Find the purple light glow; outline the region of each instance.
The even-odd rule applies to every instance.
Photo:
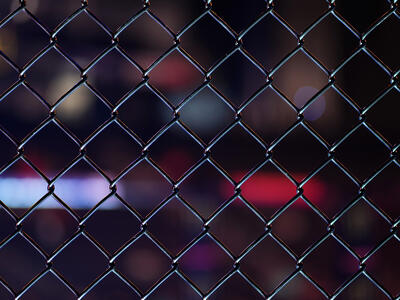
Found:
[[[325,111],[326,107],[326,103],[324,95],[320,95],[304,112],[305,119],[310,121],[314,121],[318,119],[322,116]],[[309,86],[305,86],[298,89],[294,96],[294,102],[296,106],[300,108],[304,106],[319,90],[313,87]]]

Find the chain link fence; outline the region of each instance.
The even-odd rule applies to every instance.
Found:
[[[398,1],[292,1],[279,0],[238,2],[220,1],[71,1],[67,4],[40,0],[2,2],[0,28],[0,125],[0,295],[3,299],[210,299],[400,299],[399,248],[399,107],[399,36],[400,13]]]

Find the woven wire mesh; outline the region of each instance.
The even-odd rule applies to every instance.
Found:
[[[3,217],[11,220],[11,226],[2,237],[0,249],[4,250],[17,240],[29,249],[18,253],[16,257],[9,251],[1,256],[0,277],[3,298],[36,299],[32,293],[45,277],[52,275],[54,286],[60,286],[59,298],[64,293],[75,299],[91,299],[91,294],[112,276],[130,292],[115,297],[162,299],[170,298],[156,295],[174,278],[180,287],[169,293],[171,299],[237,299],[310,299],[348,297],[347,291],[362,279],[375,291],[359,299],[400,299],[399,291],[390,287],[369,268],[380,251],[393,242],[399,247],[398,227],[400,219],[384,209],[367,194],[368,187],[386,170],[399,168],[399,144],[377,129],[369,115],[391,92],[399,100],[399,74],[398,53],[393,68],[372,51],[366,41],[390,19],[400,19],[397,0],[381,1],[385,11],[360,31],[340,12],[335,1],[318,1],[323,10],[301,31],[294,28],[289,17],[282,16],[279,10],[279,1],[262,1],[254,17],[250,17],[233,2],[224,2],[242,18],[250,21],[238,31],[218,9],[218,0],[202,2],[193,18],[178,29],[160,15],[149,1],[144,1],[138,9],[125,11],[130,17],[113,29],[92,8],[91,0],[78,3],[74,11],[59,10],[65,19],[50,28],[27,2],[22,0],[12,6],[14,10],[0,21],[0,29],[6,28],[8,23],[22,16],[46,36],[45,46],[34,52],[26,63],[21,63],[7,53],[7,46],[1,47],[0,58],[12,68],[14,79],[0,94],[1,103],[21,88],[45,108],[45,116],[37,126],[18,138],[1,120],[2,144],[12,144],[9,152],[3,151],[1,174],[21,162],[45,185],[46,191],[25,210],[19,214],[4,199],[0,199]],[[106,194],[92,207],[80,215],[65,199],[57,185],[67,173],[82,162],[106,181]],[[45,249],[26,228],[30,218],[49,197],[77,224],[72,233],[51,250]],[[144,214],[124,197],[119,185],[130,172],[139,168],[144,163],[167,183],[168,195]],[[247,109],[266,91],[270,92],[289,108],[296,117],[279,134],[269,141],[244,118]],[[385,86],[376,97],[364,105],[344,90],[336,80],[337,75],[362,54],[386,75],[373,73],[374,82],[384,78]],[[296,103],[276,82],[276,75],[300,54],[307,58],[307,63],[323,73],[326,82],[302,103]],[[170,118],[146,139],[121,117],[121,109],[144,88],[167,108]],[[357,46],[343,56],[338,64],[331,68],[309,49],[306,41],[329,18],[343,27],[356,41]],[[307,193],[307,188],[325,169],[333,167],[356,187],[356,192],[347,203],[330,216]],[[244,41],[254,28],[269,17],[295,41],[295,45],[284,53],[270,67],[257,59]],[[144,289],[119,267],[119,258],[144,239],[162,254],[168,266]],[[210,91],[230,113],[232,119],[209,139],[203,137],[184,117],[185,108],[204,90]],[[70,96],[83,88],[99,100],[106,111],[106,118],[82,138],[58,114],[59,109],[70,100]],[[332,140],[325,137],[306,114],[330,91],[339,96],[356,117],[355,122]],[[145,16],[156,28],[166,34],[170,45],[148,63],[139,62],[123,45],[123,33]],[[206,165],[215,170],[215,178],[222,177],[226,183],[227,197],[209,214],[205,214],[182,193],[185,183]],[[106,59],[113,52],[139,74],[139,80],[114,101],[91,81],[91,71]],[[172,249],[152,229],[151,222],[165,211],[172,201],[181,207],[199,224],[197,233],[177,249]],[[262,75],[262,82],[246,99],[239,103],[214,81],[215,74],[236,55]],[[222,30],[229,38],[228,48],[220,52],[218,59],[207,66],[182,45],[183,37],[206,18],[212,20],[215,30]],[[119,203],[135,222],[133,226],[125,218],[116,230],[127,230],[129,237],[112,252],[86,226],[110,199]],[[374,234],[366,230],[373,246],[363,252],[337,231],[338,224],[355,207],[362,204],[384,223],[377,242],[372,241]],[[137,148],[128,163],[112,175],[93,157],[104,148],[96,144],[93,151],[88,148],[110,127],[120,129]],[[42,78],[30,72],[39,64],[46,64],[45,69],[52,70],[52,61],[46,62],[52,50],[79,75],[79,79],[56,99],[47,99],[31,82]],[[88,242],[104,263],[97,263],[96,276],[86,279],[87,284],[77,287],[73,278],[66,276],[55,263],[79,239]],[[184,96],[176,100],[173,95],[166,95],[152,78],[173,76],[164,69],[157,74],[153,72],[168,59],[177,54],[194,68],[202,80]],[[316,225],[322,222],[324,230],[316,239],[305,240],[304,251],[297,251],[280,234],[275,224],[293,208],[309,210]],[[71,47],[65,46],[60,35],[83,15],[94,27],[106,35],[106,46],[86,61],[69,52],[79,51],[79,42]],[[280,145],[301,129],[324,153],[322,162],[306,149],[306,165],[311,161],[312,169],[299,175],[280,161]],[[246,188],[262,169],[267,167],[271,169],[290,184],[281,185],[271,177],[272,184],[265,183],[264,194],[273,193],[273,187],[295,191],[269,215],[261,209]],[[44,143],[48,150],[37,159],[25,149],[50,126],[75,145],[74,157],[60,166],[60,170],[51,174],[45,171],[41,161],[62,156],[62,150],[51,150],[57,141],[48,140]],[[365,164],[374,169],[365,176],[355,172],[338,154],[347,142],[363,130],[384,149],[384,156],[378,165],[374,164],[375,149],[362,148],[355,156],[367,156]],[[234,149],[240,146],[260,148],[261,156],[255,155],[256,163],[238,174],[226,167],[215,149],[236,129],[247,137],[222,147]],[[161,148],[165,151],[175,140],[167,135],[171,128],[178,129],[186,139],[182,141],[201,150],[199,160],[178,172],[178,160],[185,160],[185,155],[179,152],[171,167],[152,156],[154,147],[164,138]],[[324,269],[326,260],[336,264],[345,264],[337,253],[324,254],[317,264],[322,266],[318,272],[307,270],[308,259],[329,243],[339,246],[353,262],[351,270],[339,276],[342,280],[331,289],[324,284],[326,275],[335,271]],[[207,247],[214,247],[226,257],[228,267],[205,276],[216,278],[209,286],[202,284],[195,273],[187,272],[187,260],[206,265]],[[228,241],[237,237],[218,234],[219,218],[234,205],[238,211],[247,211],[250,217],[242,219],[231,214],[227,220],[228,227],[249,227],[250,234],[245,246],[236,251]],[[269,259],[264,268],[274,270],[274,265],[285,254],[291,266],[260,281],[260,275],[245,267],[245,260],[256,251],[258,260]],[[40,259],[40,271],[13,274],[23,283],[18,285],[10,282],[13,265],[7,262],[22,260],[26,269],[30,269],[30,259],[22,259],[33,251]],[[144,253],[137,253],[138,260],[133,267],[143,273],[160,263]],[[399,276],[391,262],[398,254],[398,248],[384,258],[388,262],[387,277],[392,277],[392,285],[399,284]],[[314,294],[285,296],[284,291],[293,283],[314,290]],[[168,226],[175,221],[169,216],[163,219],[164,235],[177,235],[185,230],[184,223],[170,230]],[[79,248],[67,263],[74,269],[76,260],[84,266],[91,254]],[[113,164],[119,164],[118,151],[134,152],[128,145],[115,143],[109,156],[114,156]],[[398,45],[398,32],[394,29],[380,43],[388,48]],[[230,294],[225,288],[231,281],[245,287],[237,294]],[[253,155],[250,148],[247,152],[234,152],[233,159],[240,162]],[[289,216],[285,223],[294,233],[297,229],[298,219]],[[114,76],[120,69],[101,69],[101,76]],[[146,104],[138,114],[155,114],[153,106]],[[291,146],[293,156],[302,147],[301,139]],[[296,13],[301,16],[310,9],[304,2]],[[266,241],[275,245],[274,249],[258,250]],[[351,12],[362,17],[364,2]],[[15,182],[5,180],[2,189],[12,186]],[[126,185],[124,189],[132,189],[133,195],[140,187]],[[47,284],[38,299],[46,299]],[[5,45],[13,39],[7,35],[1,42]],[[26,31],[27,49],[33,44]],[[219,47],[210,43],[205,49]],[[307,229],[313,233],[319,225]],[[197,247],[197,254],[187,257]],[[207,239],[208,246],[199,247]],[[54,219],[47,226],[56,226]],[[31,113],[29,109],[24,111],[26,117]],[[208,114],[223,114],[219,110]],[[178,14],[186,14],[184,7]],[[299,64],[293,68],[307,68]],[[150,190],[160,188],[155,184]],[[244,8],[251,4],[241,3]]]

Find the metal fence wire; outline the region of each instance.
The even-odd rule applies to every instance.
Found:
[[[0,23],[2,72],[0,106],[22,90],[14,99],[23,116],[15,117],[8,105],[1,113],[1,190],[0,294],[2,299],[109,299],[110,295],[122,299],[400,299],[400,276],[396,262],[400,248],[398,231],[400,219],[395,209],[399,192],[389,187],[395,184],[394,174],[400,168],[398,135],[399,64],[399,30],[400,9],[398,0],[376,1],[381,9],[367,11],[368,2],[352,3],[353,9],[346,13],[335,0],[300,1],[296,4],[278,0],[246,2],[192,1],[198,9],[188,12],[188,3],[144,1],[136,4],[137,9],[126,8],[128,1],[116,4],[125,15],[110,25],[111,11],[102,14],[95,9],[105,1],[83,1],[72,4],[49,2],[45,11],[40,1],[21,0],[7,6],[13,9],[8,15],[4,14]],[[102,121],[93,127],[84,125],[85,134],[78,133],[61,112],[80,90],[86,91],[78,103],[94,97],[105,112]],[[106,183],[106,193],[85,210],[79,210],[79,203],[68,202],[68,193],[98,197],[102,188],[83,188],[76,179],[66,189],[64,177],[82,163]],[[197,184],[212,194],[221,193],[227,196],[208,213],[183,193],[187,182],[207,166],[215,173],[201,177]],[[192,115],[210,122],[208,118],[224,119],[227,110],[230,120],[208,138],[200,133],[198,123],[184,117],[186,110],[206,90],[224,107],[221,111],[210,104],[191,108]],[[284,49],[278,48],[279,60],[265,62],[257,53],[265,51],[247,46],[246,40],[266,19],[275,24],[265,35],[256,34],[255,47],[268,44],[271,50],[278,46],[268,40],[268,33],[279,41],[289,36],[294,42]],[[318,37],[321,47],[309,47],[307,42],[317,39],[313,35],[329,19],[356,42],[354,47],[333,64],[321,55],[323,49],[341,52],[346,46],[333,38],[335,30],[326,30]],[[355,188],[355,192],[337,196],[326,195],[319,199],[306,189],[318,190],[322,184],[318,179],[329,168],[337,170],[330,182],[338,182],[339,176]],[[136,170],[141,175],[154,171],[167,186],[168,196],[147,205],[147,211],[140,208],[140,197],[146,192],[156,196],[161,188],[154,179],[146,188],[144,181],[122,184]],[[56,234],[61,219],[71,218],[72,230],[52,248],[44,246],[29,224],[34,214],[45,224],[45,240]],[[250,71],[232,68],[222,74],[222,80],[248,80],[255,88],[241,101],[237,101],[236,87],[220,84],[218,72],[237,57]],[[346,107],[350,117],[340,112],[332,117],[330,125],[321,130],[313,115],[318,114],[318,106],[328,109],[330,92]],[[297,101],[285,82],[310,78],[314,72],[320,72],[324,83],[316,89],[305,88],[305,101]],[[78,74],[78,81],[53,99],[45,93],[55,85],[51,72],[55,70],[65,75],[68,67]],[[112,230],[110,239],[124,231],[127,237],[111,250],[105,240],[89,230],[90,221],[103,213],[112,215],[96,224],[98,231],[110,230],[111,224],[121,220]],[[265,92],[287,108],[293,118],[278,109],[254,109],[262,117],[253,122],[244,116]],[[178,80],[189,80],[190,74],[179,64],[165,63],[178,57],[192,67],[201,80],[186,89],[185,97],[178,92],[164,92]],[[28,205],[15,202],[28,177],[37,176],[36,183],[44,185],[44,191]],[[345,81],[357,91],[367,91],[383,82],[377,95],[369,94],[370,100],[364,103],[359,95],[350,91],[338,80],[345,68],[350,68],[361,56],[364,60],[349,72]],[[350,220],[350,230],[361,225],[364,239],[372,246],[361,251],[354,239],[338,230],[344,219]],[[149,41],[159,45],[167,40],[170,44],[152,59],[128,50]],[[210,25],[206,30],[206,37],[220,31],[224,36],[204,43],[200,34],[192,40],[192,47],[184,44],[185,35],[195,31],[205,19]],[[394,114],[395,122],[382,131],[372,113],[390,96],[395,98],[393,106],[385,106],[382,121]],[[169,150],[175,142],[200,154],[193,164],[187,165],[187,153],[182,149],[163,162],[158,154]],[[308,225],[299,250],[282,231],[282,225],[294,236],[303,226],[296,211],[303,211]],[[104,45],[97,41],[93,56],[85,60],[81,47],[91,35],[106,35]],[[5,33],[12,22],[26,26],[19,34],[24,42],[17,56],[11,53],[17,33]],[[391,201],[387,207],[369,194],[368,189],[387,171],[389,175],[379,187],[382,197]],[[91,26],[76,25],[83,35],[68,45],[62,36],[83,17]],[[140,36],[123,36],[144,18],[153,25],[151,30]],[[156,107],[148,101],[124,115],[123,108],[139,99],[143,90],[157,101]],[[193,236],[183,221],[174,227],[178,210],[184,210],[187,218],[194,218],[198,229]],[[332,214],[324,210],[323,200],[331,196],[337,204],[343,197],[349,200]],[[127,136],[130,144],[116,142],[113,133],[102,143],[95,142],[111,128]],[[367,226],[353,210],[360,206],[382,225]],[[29,128],[35,107],[27,105],[29,97],[45,111],[40,122]],[[264,208],[257,195],[272,199],[271,193],[285,198],[273,208]],[[375,51],[369,42],[373,35],[384,27],[389,30],[378,42],[383,51]],[[43,205],[51,198],[63,214],[46,220],[46,215],[54,208]],[[9,177],[7,172],[21,163],[30,175]],[[131,254],[132,266],[125,270],[120,259],[135,248],[145,249]],[[81,117],[86,120],[100,118],[100,111],[92,106]],[[116,91],[121,72],[127,81],[128,90],[119,95]],[[213,251],[224,257],[224,267],[206,269],[216,258]],[[241,248],[233,245],[241,229],[247,230]],[[177,246],[164,241],[180,235],[189,237]],[[278,134],[265,135],[259,128],[272,129],[285,126]],[[122,66],[110,63],[102,65],[112,55],[123,60]],[[73,144],[69,159],[59,139]],[[213,190],[206,183],[221,179],[226,183]],[[50,173],[47,167],[52,160],[57,161],[58,170]],[[354,121],[338,133],[342,118]],[[308,149],[305,135],[323,156]],[[173,7],[172,17],[156,7]],[[54,54],[67,66],[61,68],[51,58]],[[109,77],[112,83],[104,93],[102,85]],[[44,150],[34,154],[29,149],[34,144]],[[304,71],[298,78],[286,69]],[[291,64],[300,55],[307,63]],[[119,209],[128,213],[128,218],[113,213]],[[43,134],[50,128],[56,132],[51,138]],[[110,161],[104,164],[99,158],[103,152]],[[226,160],[239,164],[237,168],[227,167]],[[86,278],[85,269],[93,269],[94,275]],[[157,115],[160,103],[167,114]],[[165,268],[158,273],[160,260],[165,261]],[[37,47],[40,33],[44,35],[43,44]],[[241,132],[240,139],[230,138],[234,132]],[[232,19],[223,9],[231,11],[238,18]],[[394,51],[391,62],[384,51]],[[80,180],[92,178],[81,171]],[[67,260],[61,267],[56,262],[63,257]],[[18,131],[10,129],[18,118]],[[178,136],[168,134],[174,129],[182,133]],[[140,282],[149,273],[147,286]],[[360,172],[354,165],[361,157]],[[364,68],[368,63],[375,67],[372,71]],[[253,161],[249,168],[243,166],[247,160]],[[245,265],[254,256],[252,267]],[[353,290],[362,281],[362,290]],[[285,6],[298,5],[287,10],[280,9]],[[137,73],[138,81],[128,81]],[[363,81],[363,76],[371,76],[371,81]],[[68,77],[62,77],[60,85],[68,81]],[[21,197],[37,197],[30,192]],[[152,220],[159,225],[153,232]],[[337,281],[326,284],[333,275]],[[227,40],[225,49],[218,43]],[[299,21],[308,24],[299,29]],[[4,75],[7,67],[12,77]],[[256,72],[261,80],[252,79]],[[136,270],[138,277],[128,275]],[[368,138],[374,146],[363,142]],[[306,146],[302,156],[296,155]],[[390,246],[391,252],[381,252]],[[385,271],[375,271],[384,265]],[[156,250],[158,257],[150,256]]]

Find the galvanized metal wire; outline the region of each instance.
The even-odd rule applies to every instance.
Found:
[[[28,9],[24,0],[20,0],[18,8],[0,21],[0,29],[18,15],[23,12],[47,34],[50,42],[21,68],[1,50],[0,55],[18,74],[16,80],[0,97],[0,102],[22,85],[49,109],[47,118],[20,141],[4,128],[0,128],[0,133],[13,143],[19,153],[0,169],[1,174],[18,161],[22,160],[38,173],[48,186],[48,192],[21,216],[17,216],[6,204],[0,201],[0,205],[15,222],[15,231],[0,242],[1,249],[18,236],[26,240],[46,260],[46,266],[20,290],[14,290],[5,279],[0,278],[0,283],[16,299],[22,298],[46,274],[51,273],[79,299],[83,298],[112,272],[131,288],[133,294],[143,299],[149,298],[169,277],[176,274],[204,300],[214,295],[220,287],[235,275],[241,276],[262,298],[272,299],[297,276],[301,276],[309,282],[327,299],[335,299],[360,276],[364,276],[389,299],[400,299],[400,295],[392,295],[366,268],[373,255],[391,239],[398,240],[399,219],[394,220],[366,195],[365,189],[381,172],[390,166],[400,167],[399,154],[399,144],[393,144],[374,128],[367,118],[369,111],[387,94],[392,91],[400,92],[399,83],[400,70],[391,70],[368,46],[367,37],[391,16],[400,17],[398,0],[390,0],[390,8],[364,32],[360,32],[336,10],[335,0],[326,0],[326,11],[302,32],[297,32],[275,9],[275,0],[265,1],[265,8],[252,23],[240,32],[235,31],[213,8],[213,0],[205,1],[202,13],[177,32],[172,31],[153,11],[150,1],[143,1],[143,7],[114,32],[91,11],[90,2],[83,0],[80,7],[52,30]],[[133,235],[120,249],[112,254],[86,230],[85,224],[104,202],[111,197],[116,197],[141,222],[141,230]],[[41,203],[50,196],[54,197],[79,224],[75,233],[51,253],[47,253],[35,240],[24,231],[24,222]],[[109,194],[81,218],[57,193],[56,182],[80,161],[84,161],[109,182]],[[347,250],[358,261],[359,269],[333,293],[329,293],[319,284],[318,280],[307,273],[304,268],[304,260],[329,238],[333,238]],[[309,200],[303,192],[303,186],[329,164],[334,164],[358,186],[358,196],[331,219]],[[336,223],[359,201],[364,201],[391,226],[384,239],[362,257],[334,231]],[[118,270],[116,260],[141,237],[146,237],[169,258],[172,267],[149,290],[143,291]],[[146,217],[142,216],[122,198],[116,184],[130,171],[142,162],[146,162],[167,180],[171,187],[171,194],[154,208]],[[148,227],[148,222],[175,197],[203,224],[202,232],[175,255],[155,238]],[[335,75],[362,51],[391,77],[386,89],[367,106],[362,107],[336,84]],[[53,178],[49,178],[25,155],[24,148],[41,130],[51,123],[58,126],[80,149],[73,161],[67,165]],[[274,233],[274,221],[300,198],[326,223],[326,233],[300,256]],[[206,162],[211,165],[235,188],[235,194],[206,219],[180,194],[180,185]],[[89,156],[86,149],[96,136],[112,124],[120,126],[141,148],[141,155],[114,178],[110,178]],[[252,176],[267,164],[271,164],[293,183],[297,190],[296,195],[269,218],[264,217],[260,211],[242,195],[241,188]],[[247,246],[240,254],[236,255],[210,231],[211,223],[236,199],[240,199],[265,225],[265,231]],[[180,110],[205,88],[209,88],[220,97],[234,113],[234,120],[209,142],[206,142],[180,119]],[[296,107],[274,83],[274,74],[297,53],[304,53],[326,76],[326,85],[300,108]],[[118,111],[123,104],[142,87],[146,87],[174,112],[174,118],[146,142],[120,119]],[[242,271],[241,262],[260,243],[268,237],[272,238],[293,259],[295,266],[291,274],[270,292],[265,291],[252,279],[252,275]],[[333,143],[329,143],[310,124],[304,117],[306,110],[329,89],[333,89],[342,96],[359,116],[357,124]],[[252,129],[242,118],[242,113],[257,96],[267,89],[271,90],[290,106],[297,115],[297,120],[272,142],[267,142]],[[56,110],[75,90],[83,85],[100,98],[110,111],[109,118],[85,139],[81,140],[57,118]],[[171,126],[180,126],[203,150],[203,157],[177,180],[172,179],[151,157],[152,146]],[[83,237],[92,243],[108,262],[108,267],[80,293],[53,265],[54,259],[79,237]],[[308,34],[328,16],[335,17],[359,42],[359,46],[334,69],[329,69],[305,46],[304,41]],[[232,177],[213,157],[213,147],[236,126],[240,127],[264,149],[265,158],[239,181],[235,181]],[[51,50],[55,50],[67,60],[81,75],[80,81],[54,103],[50,104],[31,86],[28,71]],[[204,291],[180,269],[180,259],[204,237],[208,237],[230,257],[232,264],[230,271],[220,278],[211,289]],[[89,83],[89,71],[113,50],[117,51],[142,73],[142,81],[114,104]],[[268,69],[247,51],[243,44],[243,39],[250,30],[267,16],[272,17],[297,40],[297,46],[272,68]],[[293,176],[275,157],[275,149],[295,128],[304,128],[326,149],[326,160],[311,172],[301,181],[297,181]],[[143,15],[147,15],[174,40],[174,44],[145,69],[131,57],[120,44],[119,38],[126,28]],[[184,99],[176,106],[150,82],[151,71],[173,52],[177,51],[202,74],[204,81]],[[231,49],[209,68],[205,68],[181,46],[181,36],[206,16],[210,16],[234,39]],[[213,73],[235,53],[239,53],[263,74],[266,82],[250,97],[238,106],[222,93],[212,80]],[[362,182],[337,158],[336,150],[360,128],[364,128],[373,134],[378,141],[388,149],[386,161]],[[86,66],[79,65],[58,42],[57,36],[81,14],[86,14],[109,36],[109,45]]]

